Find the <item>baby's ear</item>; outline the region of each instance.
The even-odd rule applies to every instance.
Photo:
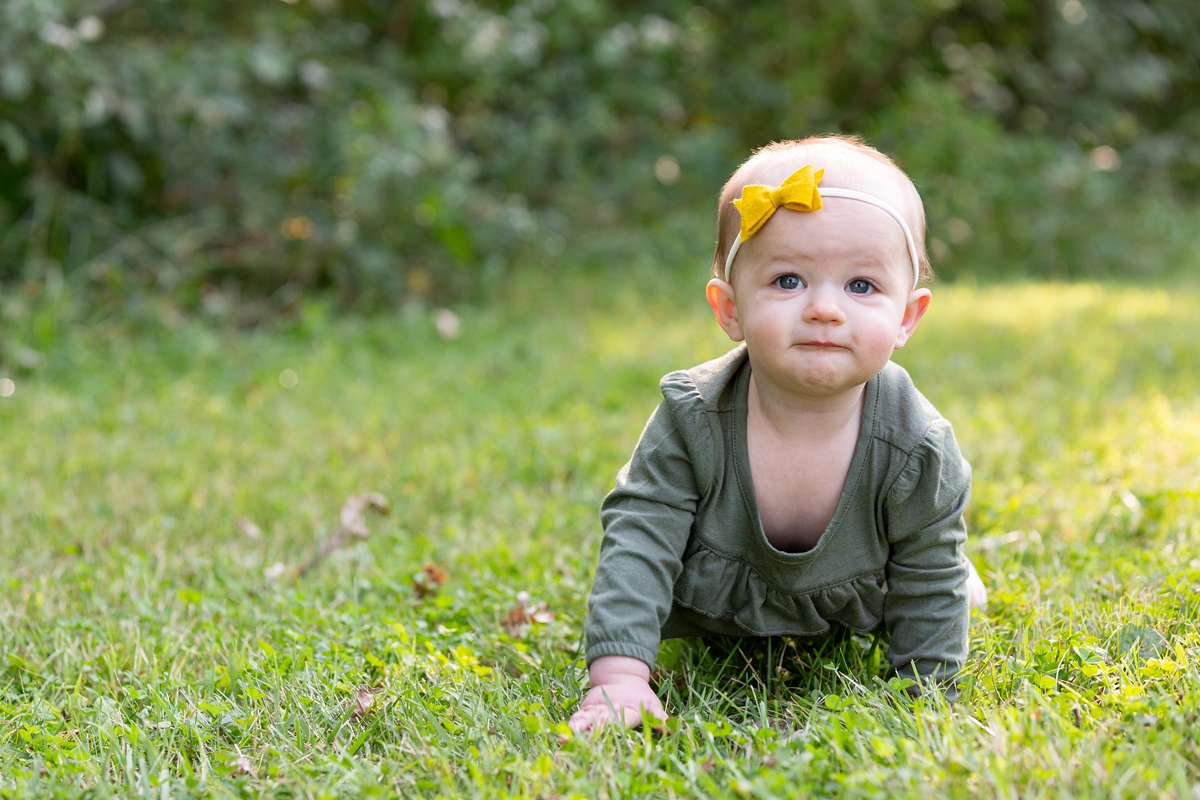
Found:
[[[897,336],[895,346],[898,349],[903,347],[915,331],[921,319],[927,310],[931,301],[932,295],[928,288],[920,288],[911,292],[908,300]]]
[[[743,341],[744,337],[739,319],[732,285],[726,281],[719,278],[713,278],[706,286],[706,298],[713,311],[718,323],[732,341],[739,342]]]

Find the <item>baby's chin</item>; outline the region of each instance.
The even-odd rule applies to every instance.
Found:
[[[764,378],[776,387],[786,393],[797,397],[822,398],[835,397],[862,386],[869,379],[838,365],[817,363],[780,371],[770,369],[760,370],[760,380]]]

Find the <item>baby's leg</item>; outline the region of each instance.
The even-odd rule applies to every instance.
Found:
[[[963,557],[968,569],[968,576],[966,582],[969,606],[971,608],[985,608],[987,601],[987,591],[972,561],[968,558]]]

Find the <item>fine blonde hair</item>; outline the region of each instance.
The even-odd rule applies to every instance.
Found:
[[[906,219],[912,232],[920,263],[920,280],[933,279],[933,271],[925,250],[926,222],[922,201],[914,184],[892,159],[864,142],[859,136],[826,135],[774,142],[758,149],[734,172],[721,191],[718,212],[718,237],[711,270],[712,277],[723,277],[728,253],[739,233],[741,220],[733,201],[741,196],[743,188],[752,184],[779,185],[793,172],[807,164],[827,169],[827,178],[835,181],[827,185],[843,188],[858,188],[845,185],[845,181],[860,182],[867,178],[871,166],[882,165],[897,179],[897,184],[906,201],[899,209]],[[867,159],[867,169],[863,169],[863,159]]]

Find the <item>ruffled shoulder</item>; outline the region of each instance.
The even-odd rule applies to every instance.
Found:
[[[727,406],[728,396],[727,391],[731,388],[735,376],[748,357],[746,348],[743,344],[718,358],[688,369],[668,373],[660,382],[660,388],[665,400],[671,405],[683,405],[697,402],[704,410],[711,411],[723,410]]]
[[[878,628],[883,624],[884,588],[885,573],[863,575],[848,581],[798,594],[781,592],[770,585],[748,564],[700,547],[685,560],[682,572],[675,584],[674,597],[676,603],[710,618],[732,621],[751,635],[762,636],[784,635],[815,636],[828,632],[833,621],[856,631],[867,632]]]
[[[875,420],[874,436],[908,453],[922,444],[926,431],[937,421],[943,419],[939,412],[917,389],[906,370],[897,364],[889,362],[874,380],[878,382],[875,398],[879,408],[874,416]]]
[[[940,416],[929,425],[920,441],[910,452],[904,466],[888,491],[889,503],[899,506],[911,506],[928,509],[931,514],[953,505],[959,496],[969,491],[971,483],[971,468],[961,454],[949,422]]]
[[[717,465],[723,462],[723,439],[716,413],[729,406],[729,391],[740,368],[747,359],[745,346],[741,346],[721,357],[690,369],[669,373],[660,382],[665,407],[685,443],[698,485],[702,492],[707,492],[712,483]]]

